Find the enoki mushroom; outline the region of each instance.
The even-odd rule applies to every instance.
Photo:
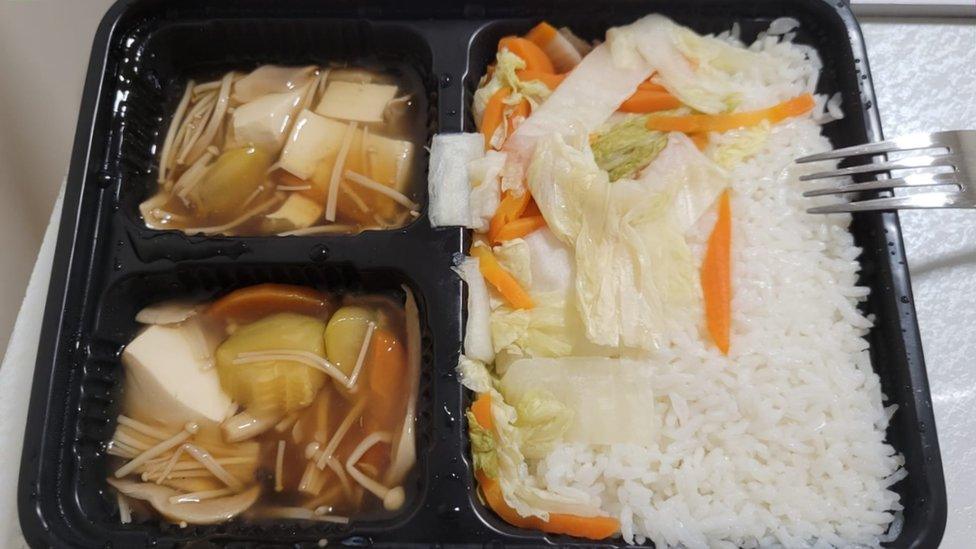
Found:
[[[369,449],[376,444],[382,442],[391,443],[391,433],[383,431],[378,431],[367,436],[357,446],[350,455],[346,462],[345,467],[351,477],[359,484],[382,500],[385,509],[392,511],[401,508],[405,500],[405,490],[400,486],[389,488],[369,477],[356,468],[356,464]]]

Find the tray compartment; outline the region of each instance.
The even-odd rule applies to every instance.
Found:
[[[432,377],[433,357],[430,323],[426,321],[427,306],[422,289],[400,273],[387,269],[362,271],[347,265],[241,265],[180,267],[153,272],[129,274],[118,279],[104,294],[100,302],[80,375],[76,381],[79,389],[78,412],[74,422],[75,440],[63,449],[74,451],[62,457],[68,482],[61,488],[71,492],[70,497],[77,499],[80,513],[107,537],[121,533],[135,541],[140,535],[143,541],[153,537],[181,542],[201,538],[215,539],[246,533],[266,541],[274,540],[267,528],[254,529],[264,522],[250,524],[237,520],[217,527],[197,526],[182,528],[162,521],[125,525],[120,524],[115,496],[104,481],[110,473],[105,447],[114,432],[122,385],[123,369],[120,360],[121,350],[142,328],[134,319],[136,313],[145,305],[173,298],[212,299],[235,288],[268,282],[297,284],[342,294],[353,293],[386,295],[401,303],[406,296],[400,285],[410,287],[418,302],[421,330],[421,364],[416,431],[418,463],[405,481],[409,498],[403,509],[393,514],[379,512],[365,515],[352,525],[308,524],[295,521],[276,521],[270,530],[287,526],[293,530],[297,539],[343,538],[391,529],[416,512],[420,502],[426,497],[427,453],[432,436],[430,416],[433,399]]]
[[[114,90],[109,139],[100,171],[101,177],[115,185],[121,220],[129,233],[144,238],[162,232],[161,240],[175,247],[210,241],[204,237],[187,238],[180,231],[158,231],[145,227],[137,206],[156,191],[157,157],[174,112],[189,79],[199,82],[217,78],[229,70],[248,71],[262,64],[300,65],[337,63],[373,67],[402,79],[411,89],[420,90],[416,97],[418,114],[423,120],[427,136],[420,145],[427,145],[436,129],[437,86],[432,71],[432,50],[424,37],[407,24],[342,18],[274,19],[238,18],[152,19],[126,32],[117,46],[121,58],[115,68],[116,76],[109,83]],[[420,204],[426,204],[426,187],[423,182],[427,161],[426,149],[418,147],[415,162],[415,196]]]
[[[867,61],[859,39],[859,30],[848,12],[845,17],[827,3],[795,1],[740,4],[735,2],[709,1],[692,4],[669,2],[655,4],[652,10],[638,3],[619,3],[608,8],[569,4],[557,12],[531,6],[517,12],[517,17],[489,20],[474,33],[468,53],[469,71],[464,81],[466,105],[471,105],[473,94],[489,63],[493,62],[498,40],[507,35],[525,33],[543,17],[556,27],[567,26],[586,40],[601,39],[607,28],[632,21],[652,11],[663,14],[701,33],[717,33],[729,29],[733,21],[739,24],[742,39],[748,44],[775,19],[789,15],[800,22],[795,42],[815,47],[824,63],[816,92],[829,95],[840,92],[845,118],[824,125],[823,132],[837,148],[881,139]],[[887,404],[897,404],[899,408],[890,423],[886,433],[888,442],[905,458],[908,477],[893,486],[905,507],[902,534],[887,547],[908,547],[920,540],[940,540],[945,521],[945,495],[926,380],[896,213],[856,216],[850,228],[857,246],[863,248],[858,284],[872,288],[869,299],[859,305],[863,313],[876,315],[875,325],[868,336],[872,366],[880,378]],[[538,542],[563,543],[573,539],[563,536],[549,536],[513,527],[500,519],[475,496],[470,500],[475,512],[494,529],[508,536],[518,536]],[[465,131],[477,131],[470,110],[464,120]],[[470,393],[465,390],[464,407],[470,406]],[[473,471],[469,471],[469,480],[474,484]],[[468,443],[464,441],[466,453],[470,455]]]

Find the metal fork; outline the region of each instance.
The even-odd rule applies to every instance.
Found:
[[[945,149],[931,154],[914,154],[895,160],[886,160],[800,176],[801,181],[865,174],[877,174],[894,170],[910,169],[914,170],[947,167],[953,170],[940,173],[914,173],[900,177],[847,184],[803,192],[807,197],[911,187],[954,186],[954,190],[920,193],[911,195],[846,202],[807,209],[809,213],[865,212],[883,210],[945,208],[976,208],[976,129],[909,135],[885,141],[838,149],[797,159],[796,163],[803,163],[897,152],[919,152],[925,149]]]

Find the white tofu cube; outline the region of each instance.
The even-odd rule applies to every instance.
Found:
[[[304,180],[310,178],[321,160],[331,153],[335,154],[341,146],[342,140],[347,129],[347,124],[323,117],[307,110],[303,110],[296,121],[291,133],[287,139],[279,161],[279,166],[283,169]]]
[[[323,213],[324,206],[298,193],[292,192],[279,209],[265,216],[269,219],[283,222],[293,229],[305,228],[313,225]]]
[[[252,145],[265,150],[272,154],[276,154],[284,144],[290,122],[293,120],[302,98],[300,90],[296,92],[268,94],[237,107],[234,111],[232,116],[234,137],[235,142],[241,145]]]
[[[397,86],[393,85],[339,81],[333,81],[328,84],[321,100],[315,110],[316,113],[332,118],[351,121],[370,122],[382,122],[384,112],[389,101],[393,99],[397,92]]]
[[[199,357],[199,349],[189,342],[194,335],[186,331],[198,327],[183,325],[151,325],[127,345],[122,355],[122,362],[125,368],[124,394],[125,404],[123,408],[134,418],[146,422],[181,426],[190,421],[197,421],[205,428],[209,423],[218,424],[233,413],[233,404],[227,394],[222,391],[216,369],[211,367],[206,358]],[[208,343],[216,348],[216,341]]]

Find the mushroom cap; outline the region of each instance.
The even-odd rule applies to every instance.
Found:
[[[109,484],[124,495],[147,502],[168,520],[176,523],[183,522],[190,524],[215,524],[225,522],[245,511],[256,502],[261,492],[260,486],[256,485],[242,492],[233,495],[196,502],[170,503],[170,497],[181,493],[165,486],[125,479],[108,478]]]

